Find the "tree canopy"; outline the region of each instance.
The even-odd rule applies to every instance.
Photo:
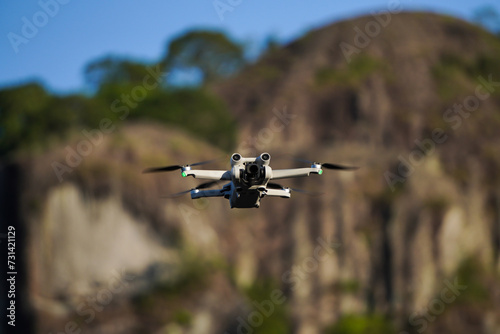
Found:
[[[86,84],[91,87],[92,91],[96,91],[103,86],[110,84],[140,84],[144,78],[148,74],[147,67],[145,64],[129,60],[114,56],[106,56],[90,62],[84,69],[84,76]]]
[[[229,149],[234,141],[235,133],[234,120],[223,101],[208,90],[204,84],[229,76],[241,68],[244,64],[243,47],[232,41],[221,32],[199,31],[189,32],[173,40],[167,49],[167,55],[155,63],[149,64],[116,56],[106,56],[90,61],[84,69],[84,76],[87,87],[92,91],[90,95],[76,94],[64,96],[55,95],[45,90],[42,85],[35,83],[0,90],[0,157],[21,149],[41,148],[52,139],[65,138],[70,131],[96,128],[104,117],[117,125],[125,121],[146,119],[177,126],[224,149]],[[167,71],[188,71],[193,69],[200,72],[203,84],[187,87],[169,86],[164,77]]]
[[[230,40],[227,36],[220,32],[195,30],[182,35],[175,39],[168,45],[166,54],[161,63],[163,67],[168,71],[189,71],[194,69],[200,72],[203,83],[211,82],[217,79],[227,77],[238,71],[245,63],[243,46]]]

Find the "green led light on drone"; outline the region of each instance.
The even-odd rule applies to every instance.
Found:
[[[318,172],[319,175],[323,174],[323,170],[320,169]]]
[[[184,171],[181,173],[182,177],[186,177],[187,175],[185,171]]]

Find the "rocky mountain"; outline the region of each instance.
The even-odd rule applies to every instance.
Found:
[[[443,284],[443,279],[454,277],[469,261],[498,275],[499,261],[498,131],[499,81],[499,42],[497,38],[476,27],[456,19],[424,13],[402,13],[397,15],[369,16],[338,23],[310,32],[300,39],[263,57],[257,64],[217,89],[237,114],[241,127],[240,142],[260,136],[246,147],[252,151],[267,150],[297,154],[313,159],[326,159],[357,164],[364,167],[352,175],[341,174],[317,185],[329,195],[286,209],[278,221],[272,208],[264,214],[274,228],[282,220],[282,231],[286,231],[291,219],[304,229],[297,235],[290,234],[296,253],[307,254],[319,236],[328,236],[343,243],[342,250],[328,275],[316,274],[320,283],[308,281],[296,312],[298,331],[326,326],[334,315],[380,312],[395,315],[404,321],[396,326],[418,331],[425,328],[416,313],[424,313]],[[486,319],[498,319],[498,314],[468,309],[467,313],[474,323],[482,323],[482,332],[490,332]],[[330,288],[347,281],[360,284],[353,301]],[[286,110],[292,116],[282,130],[271,131],[276,110]],[[463,323],[452,331],[471,332],[465,319],[453,319],[436,319],[446,324]],[[435,324],[436,332],[442,332],[446,325]],[[498,299],[493,298],[488,301],[498,306]],[[280,258],[275,263],[286,263],[286,258]],[[290,265],[301,260],[299,255]]]
[[[320,176],[281,182],[289,186],[322,192],[323,196],[308,196],[295,192],[290,200],[265,198],[260,209],[231,210],[225,200],[165,199],[161,196],[196,186],[195,179],[180,183],[177,175],[141,175],[144,167],[206,160],[227,154],[178,130],[149,123],[125,124],[108,133],[74,133],[69,141],[36,154],[19,155],[16,162],[2,168],[3,198],[12,202],[4,210],[7,221],[19,221],[24,263],[23,306],[18,311],[32,326],[25,332],[44,333],[420,333],[496,333],[500,332],[500,180],[498,170],[500,166],[500,40],[480,28],[455,18],[426,13],[392,13],[343,21],[311,31],[298,40],[268,53],[234,77],[211,87],[236,116],[239,136],[235,151],[250,155],[266,151],[271,154],[273,168],[295,165],[287,156],[361,166],[356,172],[326,172]],[[214,165],[227,168],[226,160]]]

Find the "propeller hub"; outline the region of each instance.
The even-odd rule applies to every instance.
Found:
[[[322,167],[320,163],[318,163],[314,162],[313,164],[312,162],[311,168],[321,169],[321,167]]]
[[[191,169],[192,168],[188,165],[184,166],[182,166],[181,169],[182,172],[181,173],[182,177],[186,177],[187,175],[186,171],[190,171]]]

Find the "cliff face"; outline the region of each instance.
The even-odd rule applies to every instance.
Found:
[[[306,280],[302,299],[296,296],[298,332],[327,323],[346,313],[385,312],[400,316],[399,326],[413,331],[428,327],[414,312],[425,313],[446,279],[457,277],[469,260],[499,276],[499,254],[498,130],[500,93],[499,40],[478,28],[455,19],[422,13],[403,13],[390,17],[365,17],[332,25],[309,33],[299,40],[271,53],[239,76],[216,88],[237,114],[241,125],[240,143],[260,135],[262,139],[240,148],[254,151],[265,150],[290,153],[311,159],[350,163],[363,167],[352,175],[338,174],[312,186],[328,194],[319,199],[305,199],[306,205],[293,205],[277,221],[272,208],[264,208],[262,218],[275,228],[281,220],[283,232],[290,228],[290,219],[303,229],[299,235],[290,234],[296,253],[305,256],[320,235],[343,243],[327,274],[319,270],[316,274],[318,281]],[[468,312],[474,320],[458,319],[453,331],[469,331],[469,323],[481,324],[481,330],[488,333],[495,325],[484,319],[498,318],[498,314],[482,312],[470,302]],[[285,109],[290,116],[289,122],[279,129],[271,132],[276,111]],[[355,293],[331,289],[345,281],[358,283]],[[431,327],[438,332],[450,324],[444,315]],[[491,297],[490,302],[498,306],[498,297]],[[292,262],[300,261],[301,256],[296,256]],[[282,257],[275,262],[287,263]]]
[[[92,333],[156,331],[160,328],[182,328],[188,324],[191,329],[201,332],[219,332],[227,326],[225,319],[243,299],[226,274],[227,257],[231,257],[232,238],[239,236],[228,222],[231,218],[224,202],[218,200],[211,203],[200,201],[193,204],[189,198],[164,199],[166,195],[193,187],[198,183],[190,179],[181,184],[175,181],[179,175],[144,175],[140,172],[147,166],[174,164],[179,161],[202,160],[223,156],[222,152],[201,142],[193,141],[185,134],[176,130],[149,124],[126,125],[113,133],[100,139],[88,155],[73,155],[87,138],[76,133],[65,147],[56,147],[41,155],[20,158],[23,178],[22,216],[27,228],[26,238],[28,285],[31,305],[34,310],[36,332],[60,332],[69,329]]]
[[[343,22],[310,32],[301,39],[268,54],[234,78],[213,88],[237,115],[240,136],[237,151],[243,154],[271,153],[273,168],[291,166],[280,154],[290,154],[308,159],[362,166],[357,172],[329,172],[307,179],[285,180],[282,184],[324,192],[323,196],[313,197],[294,192],[290,200],[266,198],[259,210],[230,210],[224,199],[191,202],[188,198],[164,200],[160,196],[196,186],[196,181],[179,182],[178,175],[140,175],[143,167],[207,160],[224,154],[175,130],[144,124],[129,125],[108,136],[58,183],[52,162],[67,162],[68,150],[61,146],[41,155],[24,159],[23,217],[27,227],[28,281],[30,301],[36,315],[38,332],[60,332],[68,325],[89,333],[179,332],[184,333],[278,333],[367,332],[494,333],[500,331],[500,199],[498,169],[500,89],[500,40],[478,28],[452,18],[420,13],[392,15],[379,34],[370,34],[364,30],[377,20],[371,16]],[[341,45],[354,47],[358,51],[345,58]],[[76,135],[70,147],[76,148],[82,136]],[[368,38],[363,45],[359,30]],[[226,160],[217,167],[228,167]]]

